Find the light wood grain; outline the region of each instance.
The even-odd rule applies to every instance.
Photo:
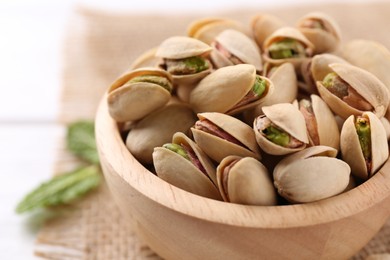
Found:
[[[167,259],[332,259],[347,259],[356,253],[378,232],[390,215],[390,161],[388,161],[376,175],[368,181],[352,190],[337,196],[314,203],[297,205],[264,207],[230,204],[201,197],[177,188],[156,177],[145,168],[129,153],[120,137],[116,124],[109,116],[104,96],[97,113],[96,124],[96,139],[106,180],[113,196],[124,215],[134,221],[136,231],[156,253]]]

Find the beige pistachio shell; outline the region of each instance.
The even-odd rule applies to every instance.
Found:
[[[366,180],[376,173],[376,172],[383,164],[387,160],[389,155],[386,132],[381,122],[376,115],[370,112],[365,112],[361,115],[369,119],[371,132],[371,170],[369,173],[367,170],[365,159],[363,155],[355,125],[355,116],[351,115],[344,123],[340,137],[341,141],[340,142],[341,152],[343,160],[349,164],[352,170],[352,174],[361,179]]]
[[[157,47],[156,47],[147,51],[142,54],[131,64],[130,69],[134,70],[135,69],[147,67],[156,67],[158,63],[159,60],[160,59],[155,56],[157,49]]]
[[[173,36],[163,41],[158,48],[155,55],[162,58],[169,59],[181,59],[196,56],[200,56],[210,52],[212,49],[211,47],[203,42],[193,38],[182,36]]]
[[[212,112],[198,114],[199,119],[207,119],[242,143],[245,147],[238,145],[226,140],[200,130],[193,128],[191,130],[195,141],[202,150],[213,160],[219,162],[224,158],[230,155],[235,155],[245,157],[252,157],[258,159],[262,158],[252,129],[248,125],[233,117],[225,114]]]
[[[331,17],[323,13],[317,12],[313,12],[304,16],[298,20],[297,25],[298,28],[309,41],[314,44],[314,49],[316,54],[320,53],[329,52],[335,51],[339,46],[340,42],[340,30],[338,25],[335,20]],[[316,28],[308,28],[304,26],[305,22],[309,20],[318,20],[324,25],[324,29]]]
[[[329,65],[329,67],[353,88],[359,94],[369,103],[374,107],[374,112],[378,117],[382,117],[386,112],[389,102],[389,92],[382,82],[372,74],[355,66],[347,64],[334,63]],[[359,110],[350,106],[325,88],[320,81],[317,81],[317,88],[322,98],[332,110],[336,114],[344,118],[346,118],[352,115],[361,115],[364,111]]]
[[[284,63],[276,68],[269,78],[272,83],[273,83],[274,87],[273,93],[265,98],[263,102],[262,101],[262,106],[268,106],[279,103],[290,103],[296,98],[298,90],[297,81],[297,77],[295,72],[294,67],[291,63]]]
[[[301,74],[307,86],[306,93],[317,94],[316,81],[322,81],[326,75],[332,71],[328,64],[337,63],[343,63],[348,64],[345,60],[335,55],[327,53],[315,55],[312,59],[308,59],[303,61],[301,67]]]
[[[250,64],[254,65],[257,71],[262,71],[262,60],[259,48],[253,40],[243,33],[236,30],[229,29],[222,32],[216,37],[215,41],[212,45],[214,48],[213,52],[211,53],[211,57],[213,61],[217,68],[226,66],[235,65],[217,50],[215,49],[216,42],[221,45],[233,55],[239,59],[243,63]]]
[[[216,112],[234,114],[255,106],[262,102],[263,98],[272,93],[273,89],[273,84],[268,78],[260,77],[268,83],[265,91],[260,98],[256,101],[234,109],[235,105],[244,98],[247,93],[252,89],[256,78],[256,70],[254,66],[249,64],[240,64],[237,65],[220,68],[204,78],[199,83],[190,94],[190,103],[195,112]]]
[[[126,146],[136,159],[142,163],[148,164],[152,163],[152,154],[154,147],[162,146],[164,144],[170,142],[174,133],[179,132],[188,133],[190,128],[196,121],[196,116],[188,106],[174,102],[140,120],[132,129],[128,134],[126,141]]]
[[[277,30],[273,33],[264,41],[263,46],[263,57],[264,61],[273,64],[281,64],[287,62],[289,62],[293,64],[295,68],[299,71],[302,62],[306,59],[312,56],[314,48],[313,44],[297,29],[292,27],[282,27]],[[278,59],[274,59],[269,56],[269,48],[273,43],[286,38],[289,39],[293,39],[303,44],[306,50],[307,56],[306,58],[296,58]]]
[[[297,160],[286,167],[279,173],[274,181],[274,184],[281,196],[292,202],[299,203],[304,203],[316,201],[336,195],[344,191],[349,182],[350,168],[347,163],[335,158],[327,157],[309,157],[311,158]]]
[[[342,49],[342,55],[347,61],[356,66],[366,70],[373,74],[386,85],[389,90],[390,88],[390,51],[384,46],[378,42],[360,39],[348,42],[344,45]]]
[[[252,18],[251,25],[253,36],[255,40],[259,47],[262,47],[265,40],[268,37],[273,33],[280,28],[281,28],[286,25],[285,24],[281,19],[275,16],[268,14],[261,14],[257,15]]]
[[[311,102],[314,115],[316,119],[317,127],[319,138],[320,145],[330,146],[338,150],[340,141],[340,132],[336,121],[334,116],[332,112],[325,102],[317,95],[311,95]],[[309,140],[311,145],[314,145],[311,140]]]
[[[206,175],[201,172],[188,160],[176,153],[167,149],[160,147],[155,147],[153,154],[153,159],[156,172],[160,178],[177,187],[192,193],[205,197],[218,200],[222,200],[217,188]]]
[[[187,35],[194,38],[206,43],[206,44],[210,44],[214,41],[216,36],[225,30],[230,29],[236,30],[241,32],[249,36],[249,33],[245,27],[245,26],[241,24],[236,21],[224,18],[207,17],[207,18],[200,19],[191,23],[187,29]]]
[[[167,78],[172,83],[172,77],[166,71],[155,68],[141,68],[128,72],[119,78],[109,87],[107,100],[110,114],[117,122],[122,122],[138,120],[158,109],[164,106],[169,100],[171,96],[170,92],[157,84],[146,82],[141,82],[125,84],[130,80],[135,77],[143,75],[153,75]]]
[[[192,149],[202,165],[206,171],[207,175],[214,184],[217,187],[216,170],[213,164],[206,154],[203,152],[197,144],[183,133],[179,132],[178,132],[173,135],[172,139],[172,143],[179,144],[184,144],[188,146]]]
[[[249,157],[244,158],[236,156],[228,156],[222,160],[217,169],[217,177],[219,190],[224,200],[229,202],[250,205],[271,206],[277,204],[277,198],[273,183],[268,171],[264,165],[256,159]],[[230,168],[230,170],[226,170],[224,169],[236,160],[240,160]],[[225,188],[224,181],[227,181],[227,191]]]
[[[296,99],[298,90],[297,77],[295,72],[294,67],[291,63],[285,63],[276,67],[271,75],[269,79],[272,83],[273,87],[273,91],[263,99],[262,103],[251,109],[244,111],[245,120],[251,124],[256,117],[263,114],[262,109],[263,106],[269,106],[274,104],[283,103],[291,103]],[[268,67],[267,63],[264,68]]]
[[[279,179],[280,177],[279,175],[283,173],[289,165],[300,159],[306,159],[312,157],[320,157],[318,156],[335,158],[337,155],[338,151],[332,147],[320,145],[318,146],[312,146],[287,156],[283,159],[276,165],[274,169],[273,174],[274,179]]]

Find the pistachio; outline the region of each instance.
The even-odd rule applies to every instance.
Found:
[[[240,120],[228,115],[214,112],[214,113],[208,112],[210,113],[201,113],[197,115],[199,119],[191,129],[195,141],[204,152],[212,159],[217,162],[222,161],[226,156],[233,155],[245,157],[252,157],[257,159],[261,158],[260,152],[253,132],[251,128]]]
[[[353,175],[361,179],[365,180],[373,176],[376,172],[388,158],[389,155],[386,132],[383,125],[377,116],[371,112],[365,112],[360,116],[351,115],[344,123],[342,127],[340,138],[341,151],[342,159],[350,165]]]
[[[271,178],[268,171],[262,163],[255,159],[250,157],[228,156],[221,161],[217,168],[217,179],[220,192],[224,200],[229,202],[250,205],[276,205],[277,201],[276,196],[276,192],[273,186]]]
[[[320,53],[329,52],[335,51],[338,47],[340,42],[340,35],[339,28],[335,20],[331,17],[323,13],[310,13],[306,15],[299,20],[297,24],[298,29],[305,35],[309,41],[313,43],[315,52],[316,54]]]
[[[327,74],[322,81],[317,81],[317,89],[322,98],[333,111],[335,113],[343,118],[347,118],[351,115],[359,115],[365,111],[370,111],[375,113],[378,117],[382,117],[385,113],[389,104],[389,94],[387,89],[381,81],[372,74],[364,70],[345,63],[333,63],[328,65],[328,66],[332,71]]]
[[[299,159],[289,164],[285,167],[279,168],[279,172],[273,176],[276,176],[274,184],[281,196],[294,203],[304,203],[316,201],[336,195],[344,191],[349,182],[350,172],[350,168],[348,164],[336,158],[332,158],[321,156],[316,156],[303,159]]]
[[[116,121],[120,122],[133,121],[138,120],[157,110],[165,105],[171,97],[172,85],[172,78],[170,74],[163,70],[152,68],[141,68],[126,73],[115,81],[109,88],[107,100],[110,114]],[[146,99],[149,102],[145,102]]]
[[[307,143],[309,143],[306,131],[305,119],[296,107],[288,103],[281,103],[270,106],[263,107],[264,115],[261,115],[256,118],[253,123],[253,127],[257,142],[262,150],[263,150],[267,153],[274,155],[282,155],[292,153],[304,149]]]

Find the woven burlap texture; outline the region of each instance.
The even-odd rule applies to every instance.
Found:
[[[142,53],[156,46],[167,37],[175,35],[185,35],[187,25],[199,16],[183,14],[167,15],[139,15],[123,13],[110,13],[78,7],[69,22],[64,52],[63,88],[59,122],[65,124],[78,119],[94,118],[97,105],[104,92],[113,80],[129,68],[130,64]],[[65,209],[66,213],[63,217],[48,221],[37,236],[36,254],[49,259],[160,259],[132,231],[131,223],[125,221],[111,198],[106,185],[103,186],[79,202]],[[387,26],[390,22],[390,4],[378,3],[367,5],[357,5],[347,4],[312,6],[264,10],[261,6],[256,9],[210,14],[210,15],[235,19],[249,26],[251,17],[258,13],[269,13],[279,16],[292,26],[300,16],[311,11],[323,11],[334,17],[341,26],[343,43],[356,38],[361,38],[378,41],[390,49],[390,37]],[[352,259],[364,259],[371,255],[390,252],[390,220],[375,237]],[[80,162],[67,153],[62,140],[58,145],[58,158],[54,171],[61,172],[70,169]]]

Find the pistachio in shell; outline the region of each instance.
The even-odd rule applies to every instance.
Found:
[[[311,146],[322,145],[329,146],[339,150],[340,134],[339,129],[335,118],[331,110],[326,104],[319,96],[315,95],[311,95],[309,99],[302,99],[298,102],[298,107],[305,119],[307,131],[308,133],[309,143]]]
[[[353,175],[363,180],[367,179],[374,175],[376,172],[383,164],[387,160],[389,155],[386,132],[381,122],[377,116],[371,112],[365,112],[360,116],[351,115],[344,123],[342,128],[340,137],[341,141],[340,142],[341,152],[343,160],[350,165]]]
[[[158,176],[169,183],[187,191],[202,196],[218,200],[222,200],[217,187],[215,167],[209,159],[192,140],[188,138],[185,134],[179,132],[174,134],[172,139],[172,143],[165,144],[161,147],[154,148],[153,157],[153,161],[157,176]]]
[[[291,103],[297,98],[298,88],[298,83],[297,78],[294,67],[291,63],[284,63],[280,65],[273,66],[272,64],[266,63],[264,66],[263,76],[269,78],[273,85],[273,89],[272,93],[268,95],[264,98],[260,104],[251,109],[248,109],[243,113],[245,121],[249,124],[252,124],[254,119],[258,116],[263,114],[262,107],[271,105],[279,103]]]
[[[340,30],[338,25],[334,19],[328,15],[320,12],[312,12],[300,18],[297,23],[297,27],[302,33],[314,46],[315,54],[323,53],[328,52],[332,52],[338,49],[340,42]]]
[[[263,99],[273,91],[273,85],[271,81],[264,77],[257,75],[255,67],[249,64],[238,64],[240,65],[229,66],[218,69],[207,76],[194,88],[190,95],[190,103],[196,113],[206,112],[217,112],[231,114],[236,114],[247,109],[255,106],[261,103]]]
[[[126,139],[126,146],[136,159],[142,163],[148,164],[152,163],[152,155],[154,147],[162,146],[164,144],[170,142],[174,133],[179,132],[188,133],[190,128],[196,121],[196,117],[192,110],[187,105],[175,102],[169,104],[157,111],[152,113],[136,123],[129,132]]]
[[[318,81],[322,81],[326,75],[332,72],[332,70],[329,66],[329,64],[336,63],[345,63],[345,64],[349,63],[340,57],[333,54],[327,53],[322,54],[318,54],[309,59],[304,60],[301,65],[301,72],[300,72],[305,83],[304,88],[299,88],[309,94],[318,94],[316,83]]]
[[[244,33],[245,35],[249,35],[249,33],[245,26],[238,22],[234,20],[224,18],[214,17],[208,17],[200,19],[194,21],[188,26],[187,31],[187,36],[194,38],[203,42],[207,44],[211,44],[220,33],[226,30],[231,29]]]
[[[263,43],[263,57],[265,61],[274,64],[281,64],[287,62],[291,62],[297,70],[298,70],[301,65],[302,61],[312,56],[314,48],[312,44],[298,29],[290,27],[282,27],[269,36]]]
[[[324,146],[314,146],[288,156],[280,162],[275,168],[273,173],[274,177],[274,184],[280,195],[289,201],[295,203],[303,203],[312,202],[327,198],[338,194],[344,191],[350,182],[350,174],[351,170],[348,164],[339,159],[335,158],[337,151],[332,148]]]
[[[348,42],[343,46],[341,55],[349,62],[353,65],[361,68],[373,74],[381,81],[382,81],[390,92],[390,51],[383,45],[377,42],[368,40],[359,39]],[[387,119],[390,119],[390,106],[389,106],[385,115]]]
[[[253,64],[258,72],[262,71],[262,60],[259,48],[253,40],[243,33],[233,29],[229,29],[220,33],[211,44],[213,50],[210,56],[215,68],[220,68],[226,66],[241,64]]]
[[[277,30],[285,26],[285,22],[280,19],[279,17],[268,14],[258,14],[252,18],[251,22],[251,26],[253,37],[260,48],[261,47],[262,47],[265,40],[265,39]]]
[[[142,118],[154,111],[164,106],[168,102],[171,97],[172,85],[172,78],[166,71],[155,68],[140,68],[126,73],[117,79],[110,87],[108,91],[107,101],[110,115],[118,122],[134,121]]]
[[[274,155],[283,155],[295,152],[304,149],[309,142],[306,129],[305,119],[296,106],[289,103],[282,103],[269,106],[262,107],[264,115],[261,115],[256,118],[253,123],[253,127],[257,143],[264,152]]]
[[[347,118],[351,115],[360,115],[365,111],[370,111],[374,113],[379,117],[382,117],[385,113],[389,104],[389,92],[382,82],[372,74],[355,66],[347,64],[333,63],[328,65],[333,71],[326,75],[322,81],[317,81],[317,89],[322,98],[332,110],[336,114],[343,118]]]
[[[197,114],[199,119],[191,130],[195,141],[202,150],[212,159],[217,162],[220,162],[224,158],[230,155],[235,155],[245,157],[252,157],[257,159],[261,158],[260,152],[255,139],[254,133],[250,127],[241,121],[231,116],[225,114],[213,112]]]
[[[174,36],[163,41],[159,46],[154,56],[161,58],[161,62],[158,66],[172,75],[175,84],[179,85],[184,84],[193,84],[197,82],[208,74],[210,73],[212,67],[207,57],[212,49],[210,46],[196,39],[182,36]]]
[[[217,169],[217,180],[219,189],[224,201],[241,204],[250,205],[272,206],[277,204],[277,198],[275,189],[271,178],[266,168],[262,163],[255,159],[250,157],[243,158],[238,156],[228,156],[222,160]]]

